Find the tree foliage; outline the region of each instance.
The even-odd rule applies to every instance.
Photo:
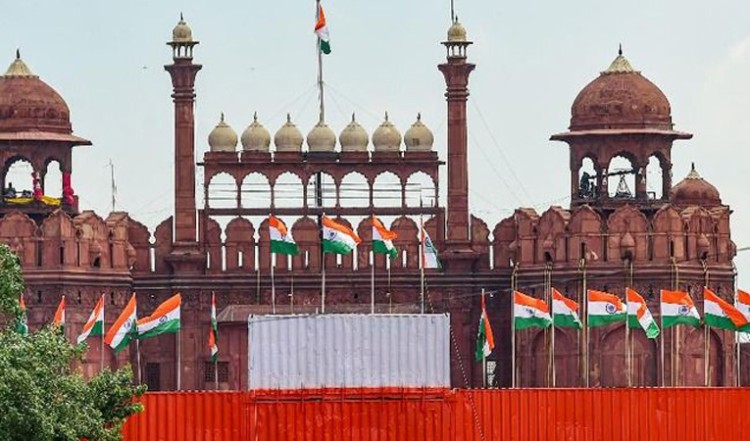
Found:
[[[76,367],[87,347],[73,345],[55,328],[47,327],[27,335],[21,335],[14,331],[13,320],[7,320],[0,332],[0,439],[10,441],[78,441],[82,439],[93,441],[119,440],[122,425],[127,417],[141,410],[141,404],[133,400],[144,392],[145,387],[133,385],[131,369],[127,367],[114,372],[106,370],[87,381]],[[23,290],[23,282],[17,259],[5,245],[0,245],[0,312],[7,317],[20,317],[18,299]]]

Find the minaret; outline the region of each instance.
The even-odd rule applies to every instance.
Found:
[[[193,47],[199,43],[193,40],[191,30],[184,20],[181,13],[180,20],[173,30],[173,38],[168,44],[173,49],[173,63],[164,67],[171,77],[173,86],[175,149],[174,172],[175,176],[174,225],[174,247],[169,259],[175,272],[182,271],[200,271],[205,258],[200,252],[196,236],[196,227],[197,221],[195,195],[195,139],[194,128],[195,76],[202,66],[193,63]]]
[[[448,184],[446,249],[441,257],[445,260],[448,270],[466,271],[470,269],[478,254],[471,249],[469,227],[468,192],[467,127],[466,104],[469,95],[468,88],[469,76],[476,66],[466,61],[467,47],[473,43],[468,41],[465,28],[455,19],[447,32],[447,40],[442,43],[447,49],[447,61],[438,66],[446,81],[447,116]]]

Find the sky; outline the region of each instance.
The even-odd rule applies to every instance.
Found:
[[[750,2],[735,0],[634,0],[628,1],[588,0],[511,2],[491,0],[455,0],[456,12],[475,44],[469,48],[469,60],[478,66],[470,79],[469,123],[470,209],[492,227],[519,206],[534,207],[541,213],[551,204],[567,205],[569,178],[567,145],[548,141],[549,135],[567,129],[571,105],[578,91],[610,64],[620,43],[629,62],[664,91],[670,100],[676,129],[696,134],[693,140],[676,142],[673,151],[674,183],[686,175],[693,161],[701,174],[720,189],[723,202],[732,206],[732,233],[738,247],[750,246],[750,201],[744,176],[750,169],[750,26]],[[74,154],[73,183],[84,209],[93,209],[103,216],[111,210],[110,160],[114,163],[117,186],[117,206],[151,228],[170,215],[173,208],[173,122],[170,78],[162,68],[172,60],[166,43],[182,11],[200,45],[195,49],[195,62],[204,65],[197,78],[196,129],[197,159],[208,149],[206,138],[222,112],[238,134],[250,123],[254,111],[272,135],[283,123],[287,112],[305,134],[317,120],[315,85],[317,68],[313,28],[315,7],[313,1],[133,1],[115,3],[98,0],[0,0],[0,65],[12,62],[17,47],[31,69],[66,98],[75,133],[93,141],[93,147],[78,147]],[[353,113],[370,134],[382,121],[385,110],[403,134],[419,113],[435,134],[437,152],[446,159],[444,81],[436,66],[446,57],[441,42],[450,23],[450,1],[324,0],[333,51],[324,61],[328,124],[339,134]],[[750,251],[738,255],[739,285],[750,287]]]

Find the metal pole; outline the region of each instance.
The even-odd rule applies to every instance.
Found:
[[[487,388],[487,362],[486,357],[483,352],[482,357],[482,382],[483,388]],[[485,290],[486,289],[482,288],[481,293],[481,298],[482,310],[480,314],[484,314],[485,296]],[[480,326],[484,326],[483,322]],[[486,334],[484,338],[487,338]]]
[[[662,293],[660,290],[660,300],[659,304],[660,316],[660,331],[661,329],[660,338],[660,345],[661,373],[661,377],[662,387],[666,387],[665,370],[665,336],[666,332],[664,331],[663,322],[663,312]]]
[[[294,312],[294,273],[293,270],[290,274],[290,295],[289,293],[290,301],[290,313],[293,314]]]
[[[316,40],[316,49],[318,60],[318,76],[319,100],[319,122],[325,122],[324,90],[322,51],[320,47],[321,43],[321,39],[318,37]],[[316,21],[319,17],[320,5],[320,0],[317,0],[316,5]]]
[[[553,321],[551,327],[551,350],[550,354],[551,360],[551,383],[552,387],[556,387],[556,368],[555,363],[556,359],[555,346],[555,335],[556,331],[554,323],[554,311],[550,311],[553,313],[552,317]],[[549,263],[547,273],[547,293],[548,305],[552,306],[554,302],[552,301],[551,280],[552,275],[551,274],[551,265]]]
[[[219,390],[218,371],[218,357],[214,362],[214,376],[215,386],[215,390]]]
[[[424,233],[423,217],[421,213],[420,216],[420,259],[421,264],[420,267],[420,313],[424,315],[425,309],[425,273],[424,269],[425,265]],[[422,205],[421,198],[420,201],[420,209]]]
[[[735,383],[737,387],[741,387],[741,359],[740,332],[734,332],[735,355],[736,359],[735,367],[736,369],[736,379]],[[738,303],[737,278],[737,269],[735,264],[733,261],[733,273],[734,284],[733,288],[734,292],[734,305],[736,306]]]
[[[517,278],[518,264],[515,262],[511,276],[511,293],[509,297],[510,298],[511,330],[511,346],[512,378],[512,387],[516,388],[516,342],[515,319],[515,295],[517,284]]]
[[[706,387],[710,386],[710,338],[710,330],[708,325],[704,322],[704,384]],[[710,275],[707,261],[705,259],[701,261],[704,273],[704,290],[708,288]],[[705,314],[705,294],[704,296],[704,316]]]
[[[271,298],[272,304],[272,313],[276,315],[276,301],[275,278],[275,274],[276,254],[271,252],[271,266],[270,270],[271,278],[271,287],[272,291],[271,294],[272,300]]]
[[[181,390],[181,341],[180,336],[181,332],[178,330],[176,334],[177,346],[177,391]]]
[[[628,288],[632,286],[632,281],[633,265],[632,260],[628,260],[629,266],[628,280],[626,280],[626,288],[625,292],[626,310],[625,332],[626,342],[626,353],[627,375],[627,383],[628,387],[632,387],[632,342],[629,323],[629,318],[630,314],[628,292]]]
[[[584,301],[582,302],[583,314],[583,325],[584,329],[583,336],[583,349],[582,353],[583,357],[584,375],[585,386],[587,389],[590,385],[589,365],[588,354],[589,331],[588,320],[588,296],[585,258],[581,259],[582,275],[582,288],[584,297]]]
[[[375,255],[374,251],[371,251],[372,262],[371,265],[371,314],[375,314],[375,259]]]
[[[138,374],[137,376],[139,385],[142,384],[142,376],[141,371],[142,373],[141,364],[140,344],[139,340],[136,340],[137,363]]]
[[[105,308],[104,305],[104,294],[101,294],[100,298],[102,303],[102,315],[103,319],[102,324],[103,329],[102,330],[102,334],[100,337],[100,373],[104,368],[104,341],[105,337],[104,333],[105,323],[105,319],[106,317],[104,313]]]

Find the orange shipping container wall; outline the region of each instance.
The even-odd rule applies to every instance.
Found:
[[[142,399],[147,411],[127,422],[123,438],[128,441],[149,441],[340,440],[401,440],[405,441],[452,440],[598,440],[616,441],[744,439],[746,433],[745,416],[750,413],[750,389],[711,388],[663,389],[531,389],[495,390],[335,390],[268,392],[199,392],[146,394]]]

